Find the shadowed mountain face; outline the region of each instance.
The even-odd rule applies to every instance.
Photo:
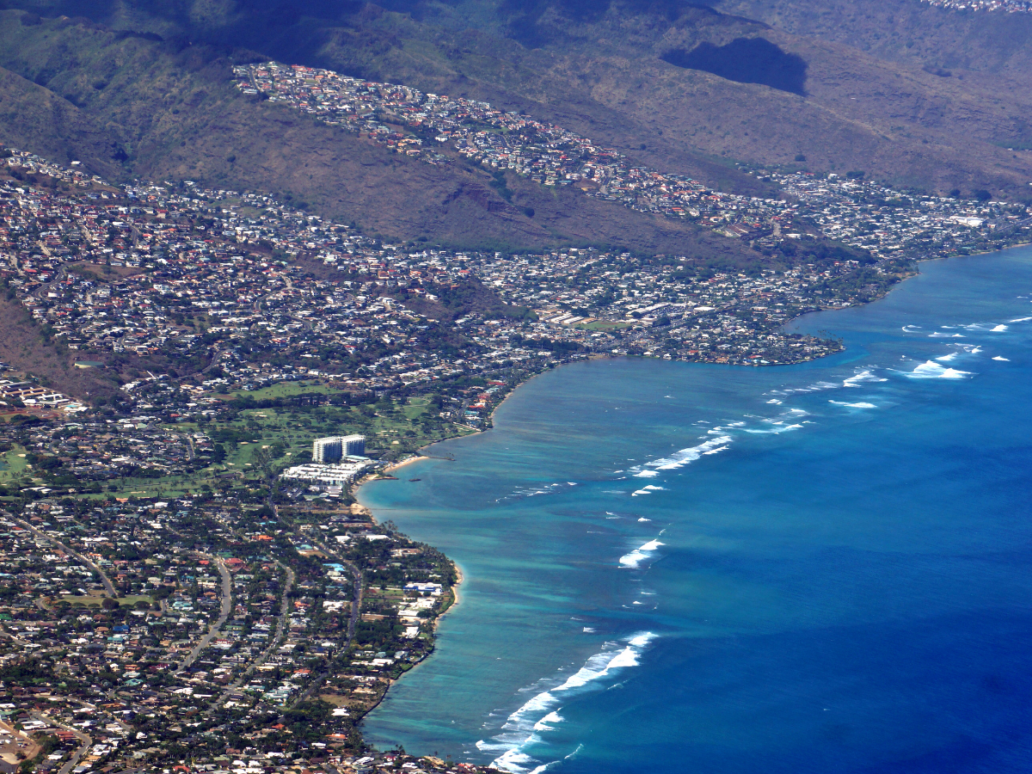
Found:
[[[1032,74],[1032,14],[1010,13],[956,12],[914,0],[883,0],[860,2],[856,0],[717,0],[709,3],[725,13],[741,15],[764,22],[790,34],[842,44],[884,60],[905,63],[934,70],[970,71],[1022,77]]]
[[[1032,154],[1020,150],[1032,146],[1032,66],[1028,67],[1027,20],[923,10],[918,0],[885,0],[859,4],[835,0],[719,0],[719,10],[678,0],[384,0],[374,4],[355,0],[166,0],[0,0],[0,6],[18,7],[46,17],[86,17],[105,28],[157,35],[173,53],[206,43],[235,62],[263,58],[332,69],[354,76],[413,85],[420,90],[482,100],[556,123],[613,148],[640,165],[693,176],[716,188],[762,196],[762,184],[735,168],[733,161],[762,165],[804,164],[814,173],[865,170],[870,177],[936,192],[989,190],[995,195],[1026,199],[1032,190]],[[21,45],[27,28],[13,35],[6,54],[0,45],[0,65],[76,103],[83,97],[64,88],[76,67],[74,45],[44,73],[34,66],[41,53]],[[128,159],[112,159],[140,173],[141,146],[126,141]],[[107,119],[97,115],[95,124],[73,124],[82,138],[91,138]],[[77,70],[96,90],[110,75],[85,72],[83,61]],[[542,231],[542,215],[520,227]],[[149,113],[140,109],[130,120],[146,123]],[[905,28],[897,31],[892,20],[897,10]],[[752,8],[763,12],[758,22],[746,17]],[[874,43],[878,33],[897,43]],[[445,188],[473,190],[455,181]],[[188,105],[176,119],[196,112]],[[892,5],[893,15],[874,10]]]
[[[682,49],[676,49],[665,52],[660,58],[664,61],[679,67],[704,71],[735,82],[762,84],[775,89],[805,96],[807,64],[801,57],[784,51],[776,45],[763,38],[737,38],[726,45],[716,46],[708,42],[703,42],[689,52]]]

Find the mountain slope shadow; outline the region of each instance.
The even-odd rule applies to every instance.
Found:
[[[722,47],[704,41],[689,52],[682,49],[669,50],[660,56],[662,60],[677,67],[704,71],[735,82],[761,84],[776,89],[805,96],[805,87],[808,64],[802,57],[784,51],[778,46],[763,38],[737,38]]]

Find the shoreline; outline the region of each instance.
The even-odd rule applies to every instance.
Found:
[[[430,458],[418,453],[415,455],[386,467],[382,472],[382,473],[390,475],[396,471],[415,463]],[[373,481],[382,479],[370,479]]]
[[[419,449],[416,455],[385,469],[386,474],[411,464],[434,458],[422,452],[437,444],[478,435],[494,428],[493,420],[497,411],[514,395],[516,391],[536,378],[557,368],[572,363],[564,362],[539,371],[513,387],[503,399],[492,410],[488,416],[491,422],[488,426],[467,435],[457,435],[437,441]],[[461,599],[459,589],[465,578],[461,568],[453,561],[457,575],[456,581],[451,588],[453,599],[452,604],[434,619],[432,627],[435,637],[434,648],[426,657],[396,679],[390,680],[383,694],[371,708],[364,714],[363,718],[380,706],[392,686],[407,674],[426,662],[436,648],[436,634],[440,620],[459,604]],[[866,306],[884,299],[894,290],[915,277],[920,276],[920,264],[927,262],[964,258],[974,258],[1015,249],[1032,247],[1032,242],[1008,246],[987,252],[931,258],[916,261],[918,268],[915,272],[889,288],[886,293],[862,305]],[[352,493],[356,500],[356,505],[364,510],[376,522],[372,507],[358,503],[358,495],[362,486],[373,481],[386,480],[379,477],[357,482]],[[785,322],[782,329],[797,320],[812,314],[832,312],[839,310],[830,308],[802,314]],[[829,355],[821,355],[800,363],[770,364],[771,367],[778,365],[797,365],[822,359]],[[610,360],[627,355],[616,356],[601,354],[590,359]]]
[[[435,633],[441,619],[456,608],[459,604],[461,600],[459,589],[466,579],[462,569],[457,563],[453,561],[456,572],[456,582],[451,586],[452,600],[451,604],[435,618],[433,626]]]
[[[422,659],[415,663],[411,667],[396,678],[388,678],[386,687],[374,704],[364,711],[359,722],[364,722],[365,718],[382,704],[391,688],[407,675],[413,672],[428,661],[437,649],[437,630],[440,620],[457,606],[461,600],[457,589],[464,582],[464,575],[458,564],[453,562],[457,575],[456,583],[451,586],[453,598],[452,604],[434,619],[432,627],[434,634],[434,645],[430,652]]]

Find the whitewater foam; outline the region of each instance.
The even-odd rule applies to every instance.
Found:
[[[683,449],[667,457],[649,462],[639,468],[634,475],[640,478],[651,478],[658,475],[657,471],[676,470],[701,458],[705,453],[716,450],[721,447],[726,448],[732,441],[732,437],[725,435],[719,435],[696,446]]]
[[[877,405],[867,402],[860,402],[852,403],[840,401],[830,400],[829,403],[849,408],[862,409],[870,409],[877,408]]]
[[[1007,358],[1000,356],[996,356],[992,358],[994,361],[1005,362],[1009,362],[1011,361]]]
[[[821,381],[804,387],[791,389],[785,391],[786,394],[797,393],[807,393],[837,388],[839,386],[833,382]]]
[[[657,540],[653,540],[644,544],[631,552],[620,557],[619,564],[624,567],[635,569],[639,568],[640,563],[651,558],[653,552],[657,550],[663,543]]]
[[[745,432],[752,434],[779,434],[800,429],[804,426],[798,423],[787,425],[782,422],[771,422],[772,426],[768,429],[746,428]]]
[[[613,670],[638,666],[641,653],[656,636],[650,631],[630,637],[622,648],[619,643],[606,643],[602,652],[590,657],[582,668],[559,685],[539,692],[508,716],[499,733],[490,739],[477,741],[476,746],[481,751],[499,753],[490,765],[513,774],[530,774],[543,771],[558,761],[542,763],[531,756],[526,749],[543,741],[538,734],[552,731],[563,719],[559,712],[562,694],[589,688],[595,683],[609,676]],[[543,687],[540,681],[535,687]]]
[[[703,452],[703,456],[711,455],[719,453],[729,448],[727,445],[725,445]]]
[[[913,371],[904,373],[908,378],[919,379],[943,379],[958,380],[967,378],[974,373],[951,368],[947,368],[934,361],[930,360],[917,366]]]
[[[643,488],[635,491],[631,493],[632,498],[633,497],[650,494],[652,490],[648,486]]]
[[[843,380],[842,386],[850,388],[857,387],[866,382],[882,382],[887,381],[885,378],[877,376],[871,370],[862,370],[854,375]]]
[[[554,730],[555,725],[560,724],[563,720],[562,716],[557,712],[554,711],[549,713],[536,723],[533,727],[535,731],[547,731]]]

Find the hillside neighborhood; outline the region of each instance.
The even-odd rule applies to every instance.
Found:
[[[769,253],[785,241],[821,235],[870,252],[876,258],[922,259],[954,254],[964,244],[993,238],[995,228],[1011,229],[1017,223],[1029,224],[1030,212],[1025,206],[956,197],[913,196],[866,180],[862,171],[816,178],[810,173],[753,169],[756,175],[778,184],[785,195],[779,198],[757,198],[717,191],[692,178],[636,166],[626,156],[558,126],[537,121],[525,114],[496,109],[486,102],[425,93],[411,87],[351,78],[329,70],[269,63],[235,67],[238,88],[245,94],[261,95],[333,125],[337,125],[405,155],[436,164],[462,160],[501,175],[511,172],[546,186],[573,186],[590,196],[638,210],[694,222],[729,237],[747,240],[753,248]]]

